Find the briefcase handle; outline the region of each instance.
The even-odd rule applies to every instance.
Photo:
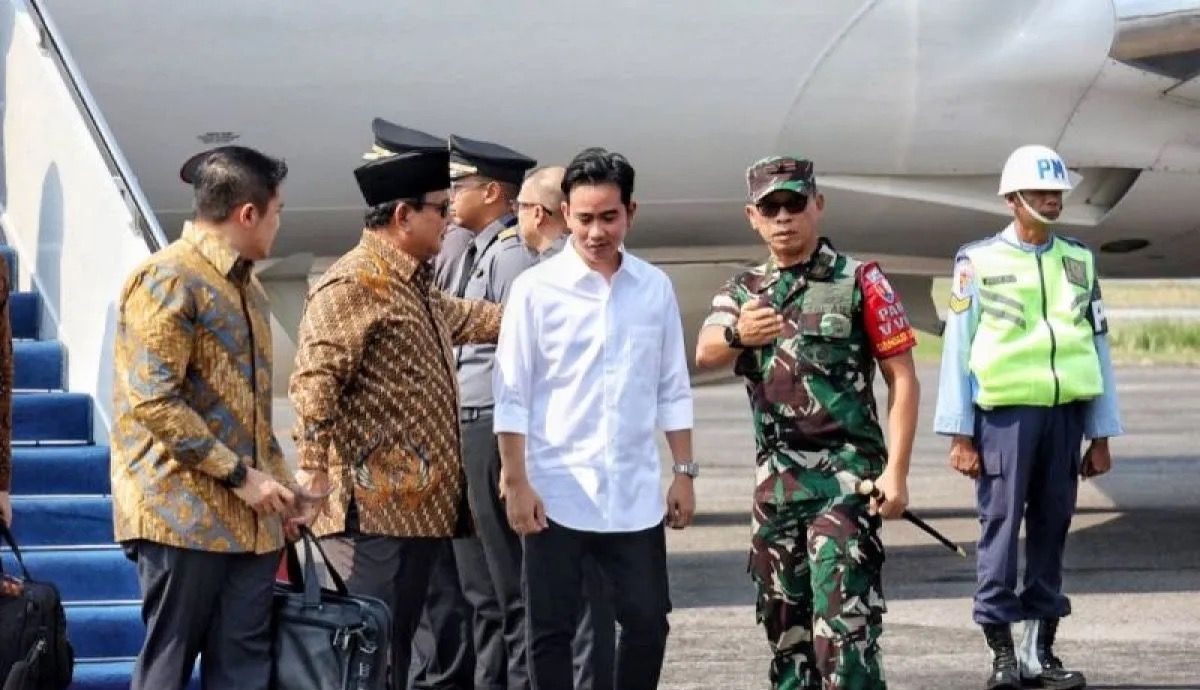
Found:
[[[286,548],[287,569],[288,577],[292,584],[302,586],[304,594],[304,607],[320,607],[320,585],[317,573],[317,569],[312,550],[314,546],[321,556],[336,592],[341,595],[348,595],[348,589],[342,577],[336,570],[325,553],[319,541],[307,526],[300,526],[300,532],[305,551],[305,561],[303,569],[300,565],[295,543],[289,543]]]
[[[33,579],[28,571],[24,562],[18,545],[7,523],[0,517],[0,535],[9,546],[26,580],[32,581]],[[0,575],[4,572],[2,559],[0,561]]]

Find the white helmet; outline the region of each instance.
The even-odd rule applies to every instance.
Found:
[[[1002,171],[998,194],[1002,196],[1022,190],[1031,190],[1070,191],[1072,187],[1066,163],[1053,149],[1039,145],[1028,145],[1017,148],[1008,158]]]

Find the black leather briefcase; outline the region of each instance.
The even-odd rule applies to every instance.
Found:
[[[302,539],[305,551],[305,564],[300,566],[295,544],[288,545],[286,553],[289,582],[276,582],[273,611],[273,661],[271,687],[275,690],[387,690],[392,626],[391,614],[385,602],[373,597],[349,594],[342,578],[325,557],[319,543],[306,527]],[[335,589],[321,589],[313,556],[314,545],[322,556]]]

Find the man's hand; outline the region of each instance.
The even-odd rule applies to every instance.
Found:
[[[677,474],[668,490],[666,497],[667,510],[665,518],[667,525],[674,529],[684,529],[692,523],[695,512],[695,496],[692,476]]]
[[[949,456],[950,464],[953,469],[966,476],[974,479],[980,475],[981,467],[981,460],[972,438],[968,436],[956,435],[951,442]]]
[[[300,539],[300,526],[310,526],[320,514],[327,511],[327,498],[331,492],[328,473],[324,471],[312,471],[300,470],[294,475],[299,489],[295,493],[294,509],[284,522],[285,533],[288,539],[294,541]]]
[[[276,515],[290,512],[295,509],[295,496],[292,491],[269,475],[254,468],[248,468],[245,483],[239,488],[233,490],[236,496],[261,515]]]
[[[738,334],[742,343],[749,347],[758,347],[771,342],[782,333],[783,318],[772,307],[755,302],[748,305],[742,309],[738,319],[737,326]]]
[[[875,482],[875,486],[882,495],[882,498],[871,498],[869,510],[871,515],[879,514],[886,519],[894,519],[900,517],[908,505],[909,500],[906,479],[885,469]]]
[[[521,535],[535,534],[549,527],[543,502],[527,479],[508,481],[502,490],[502,494],[505,500],[508,521],[513,530]]]
[[[9,491],[0,491],[0,517],[11,529],[12,523],[12,511],[10,495]]]
[[[1100,475],[1106,473],[1111,469],[1112,461],[1107,438],[1092,439],[1082,459],[1080,472],[1083,479]]]

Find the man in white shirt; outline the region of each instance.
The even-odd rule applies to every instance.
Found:
[[[692,459],[692,402],[680,316],[672,285],[662,271],[622,250],[637,205],[632,200],[634,169],[621,154],[589,148],[575,157],[564,174],[562,211],[573,236],[561,253],[526,271],[514,282],[503,319],[494,372],[495,424],[502,460],[502,484],[510,525],[524,537],[524,583],[528,621],[530,669],[535,690],[571,688],[571,641],[581,603],[581,558],[592,556],[611,584],[617,621],[622,625],[615,670],[615,687],[628,690],[657,687],[668,630],[669,598],[663,523],[680,530],[691,523],[695,505],[692,482],[699,469]],[[663,502],[655,428],[664,430],[674,461],[675,478]]]

